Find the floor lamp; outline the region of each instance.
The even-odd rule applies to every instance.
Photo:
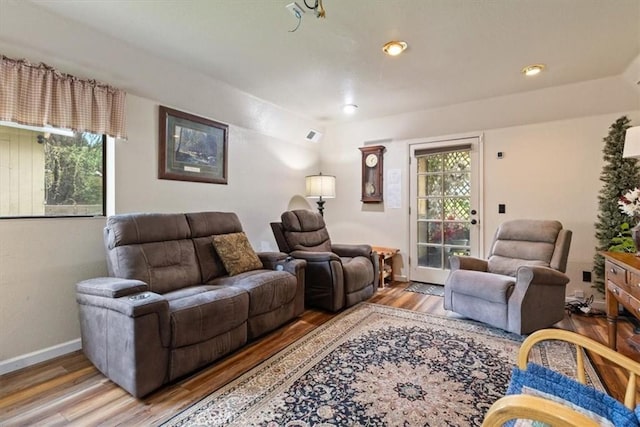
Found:
[[[322,217],[323,215],[325,199],[335,198],[335,176],[325,175],[319,174],[317,175],[305,176],[306,190],[306,198],[317,198],[318,210]]]

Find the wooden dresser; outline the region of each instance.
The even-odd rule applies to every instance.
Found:
[[[618,303],[622,305],[634,316],[640,320],[640,258],[630,253],[600,252],[605,259],[605,283],[606,311],[608,326],[608,341],[609,347],[615,350],[617,347],[617,320],[619,309]],[[630,339],[630,344],[636,348],[640,348],[640,336],[635,336]]]

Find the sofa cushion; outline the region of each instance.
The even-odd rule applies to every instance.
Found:
[[[208,236],[206,237],[201,237],[193,238],[193,242],[199,265],[202,277],[202,283],[206,283],[217,277],[227,275],[227,272],[213,244],[213,236]]]
[[[251,317],[277,309],[293,300],[295,297],[298,289],[296,277],[288,272],[267,270],[254,270],[234,276],[220,277],[210,282],[209,284],[240,289],[248,293],[249,297],[249,317]]]
[[[550,267],[549,263],[544,261],[513,258],[494,255],[488,259],[488,272],[502,275],[515,276],[519,267],[524,266],[537,266]]]
[[[550,220],[538,220],[523,219],[508,221],[500,225],[496,232],[490,255],[488,259],[488,271],[494,273],[514,276],[518,268],[523,265],[529,265],[550,266],[555,247],[556,240],[562,227],[561,222]]]
[[[212,244],[212,240],[214,235],[242,232],[242,226],[236,214],[231,212],[196,212],[185,214],[190,227],[194,245],[202,278],[202,282],[206,283],[215,278],[220,276],[227,275],[227,272],[215,249]]]
[[[331,241],[322,216],[307,210],[295,210],[293,211],[284,212],[281,216],[284,237],[289,247],[293,250],[320,251],[331,252]]]
[[[524,241],[533,242],[544,242],[554,244],[563,225],[559,221],[551,220],[517,219],[504,222],[499,227],[496,232],[495,239],[498,240]]]
[[[237,288],[201,285],[189,287],[164,294],[169,304],[169,309],[171,333],[171,347],[175,348],[190,345],[204,341],[224,333],[243,324],[248,318],[249,295],[241,289]]]
[[[187,213],[185,214],[191,230],[192,237],[202,237],[239,232],[243,231],[242,226],[236,214],[231,212],[197,212],[195,213]]]
[[[108,218],[105,230],[105,236],[106,244],[109,249],[119,246],[144,243],[186,239],[191,237],[191,231],[184,214],[170,214],[150,213],[146,214],[138,213],[135,214],[127,214],[115,215]]]
[[[238,232],[213,236],[213,245],[227,272],[232,276],[248,271],[259,269],[264,266],[250,244],[244,232]]]
[[[203,283],[200,273],[192,239],[172,240],[160,242],[137,244],[132,244],[116,247],[109,251],[108,255],[113,265],[113,272],[115,277],[137,280],[147,283],[150,291],[162,294],[178,289]]]
[[[515,284],[515,277],[490,273],[468,270],[456,270],[451,272],[446,286],[449,287],[452,293],[461,294],[506,305]]]

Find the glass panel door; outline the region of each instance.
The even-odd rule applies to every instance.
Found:
[[[477,197],[478,190],[474,188],[474,168],[477,156],[473,152],[479,148],[465,140],[466,144],[460,144],[460,139],[435,147],[430,143],[413,146],[411,152],[412,162],[411,211],[411,280],[433,283],[443,283],[448,273],[450,256],[455,255],[466,255],[477,254],[479,229]]]

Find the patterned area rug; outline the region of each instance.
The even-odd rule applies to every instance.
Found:
[[[438,296],[443,297],[444,295],[444,286],[436,284],[424,283],[411,281],[409,286],[405,290],[407,291],[425,294]]]
[[[240,377],[169,420],[165,426],[255,426],[309,426],[313,425],[384,426],[441,426],[479,426],[489,406],[505,392],[522,338],[475,322],[430,315],[368,303],[362,303],[339,315]],[[535,347],[532,360],[556,370],[570,374],[576,365],[574,351],[569,345],[554,341]],[[590,365],[588,371],[589,380],[599,389],[604,389]]]

